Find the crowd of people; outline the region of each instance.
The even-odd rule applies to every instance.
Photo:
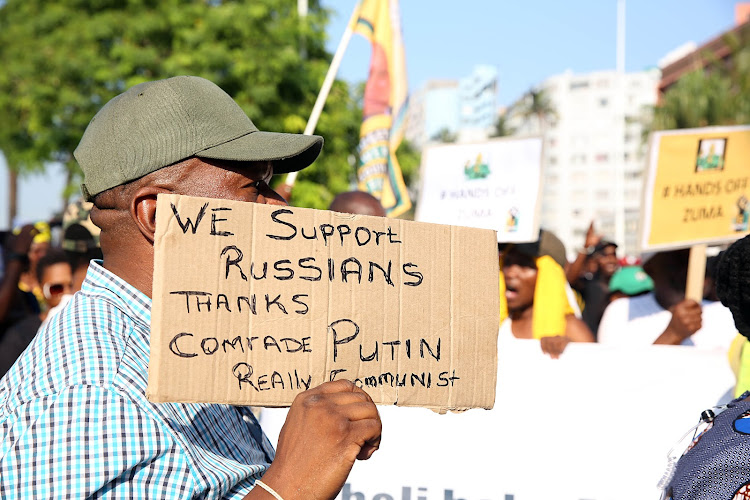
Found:
[[[300,170],[313,162],[322,149],[322,137],[260,132],[231,97],[209,81],[195,77],[179,77],[136,85],[105,105],[90,123],[74,155],[84,171],[83,200],[70,207],[59,231],[43,224],[25,226],[5,239],[0,300],[0,428],[0,497],[106,496],[170,498],[203,497],[300,499],[336,497],[356,459],[368,459],[379,447],[381,426],[376,408],[367,393],[347,380],[332,381],[299,394],[292,405],[275,451],[248,408],[209,404],[151,403],[146,396],[157,194],[164,192],[278,205],[287,203],[268,184],[273,174]],[[735,251],[727,264],[720,256],[708,264],[703,303],[685,298],[688,252],[681,250],[643,256],[643,266],[619,266],[617,244],[597,234],[592,224],[574,260],[568,262],[566,248],[552,232],[543,229],[536,243],[499,244],[500,340],[511,349],[513,342],[537,338],[544,353],[560,358],[569,342],[596,342],[613,345],[678,344],[729,350],[738,332],[749,335],[734,269],[744,263]],[[366,193],[345,193],[334,199],[331,210],[379,216],[386,215],[378,200]],[[738,377],[750,380],[741,363],[750,353],[738,342]]]
[[[617,244],[596,233],[592,223],[574,259],[569,262],[564,244],[550,231],[541,229],[538,241],[521,244],[499,244],[501,268],[501,319],[500,338],[538,339],[544,352],[558,358],[568,342],[595,342],[611,345],[681,344],[730,351],[737,334],[732,315],[716,296],[715,273],[721,254],[707,259],[704,299],[701,303],[685,298],[688,257],[687,249],[645,255],[642,265],[621,265],[616,253]],[[102,258],[99,242],[99,229],[90,219],[91,204],[79,199],[67,208],[59,231],[44,222],[28,225],[8,235],[1,249],[4,263],[0,292],[0,376],[6,372],[29,344],[43,322],[61,309],[82,285],[90,260]],[[338,195],[329,207],[332,211],[385,217],[385,210],[376,198],[365,192],[352,191]]]
[[[55,223],[41,222],[24,226],[6,235],[4,245],[0,246],[3,268],[0,284],[0,377],[6,373],[33,339],[43,322],[55,316],[70,299],[75,292],[81,289],[91,259],[101,259],[102,255],[99,245],[99,228],[92,223],[89,216],[91,204],[79,199],[66,208],[59,226]]]
[[[730,310],[722,304],[716,294],[715,273],[722,254],[710,257],[707,261],[702,303],[685,298],[689,256],[689,249],[660,252],[643,256],[641,265],[621,265],[616,254],[617,244],[595,233],[593,222],[587,233],[585,241],[572,262],[567,261],[564,245],[550,232],[543,229],[537,242],[529,244],[499,244],[502,271],[501,282],[501,301],[504,321],[500,331],[501,338],[509,334],[518,339],[540,339],[543,351],[557,358],[568,342],[595,342],[613,346],[661,344],[694,346],[728,352],[737,336],[737,330]]]

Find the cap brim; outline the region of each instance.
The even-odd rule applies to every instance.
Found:
[[[219,145],[198,152],[194,155],[199,157],[232,161],[273,161],[275,174],[298,171],[312,164],[321,152],[323,144],[323,138],[315,135],[310,135],[279,133],[256,131]]]

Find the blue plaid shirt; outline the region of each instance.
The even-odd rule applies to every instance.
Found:
[[[249,409],[224,405],[192,404],[153,404],[146,399],[151,299],[93,261],[82,288],[64,309],[45,326],[0,383],[0,498],[77,498],[90,497],[149,498],[242,498],[265,472],[275,453]]]

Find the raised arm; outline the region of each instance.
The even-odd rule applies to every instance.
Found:
[[[594,229],[594,223],[592,220],[585,236],[584,247],[578,249],[576,259],[566,268],[566,278],[571,285],[575,283],[583,274],[585,264],[590,254],[590,249],[592,249],[602,240],[602,235],[596,233]]]
[[[6,255],[7,261],[4,275],[0,284],[0,322],[4,321],[11,307],[21,275],[28,260],[27,255],[32,243],[34,235],[38,232],[33,225],[27,225],[23,227],[18,235],[11,236],[5,251],[10,252]]]

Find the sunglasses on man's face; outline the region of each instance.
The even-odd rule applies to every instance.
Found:
[[[66,290],[70,290],[72,287],[72,283],[45,283],[43,290],[45,297],[49,298],[63,294]]]

